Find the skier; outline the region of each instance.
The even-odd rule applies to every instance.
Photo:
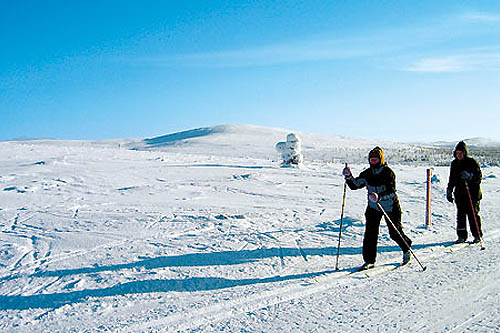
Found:
[[[478,214],[480,209],[480,202],[482,195],[480,185],[482,179],[482,175],[480,167],[476,160],[468,156],[468,151],[465,142],[461,141],[456,145],[454,152],[454,159],[451,164],[449,180],[447,188],[447,200],[452,203],[454,200],[457,208],[457,228],[456,230],[458,238],[455,243],[462,243],[466,241],[468,236],[466,221],[466,216],[469,222],[470,230],[474,238],[473,243],[479,243],[482,238],[483,234],[481,230],[481,220]],[[471,202],[467,191],[466,182],[469,189]],[[474,223],[474,214],[476,215],[477,225]]]
[[[378,202],[387,213],[393,223],[386,220],[389,230],[390,237],[397,243],[403,252],[403,264],[407,264],[411,258],[411,253],[410,248],[412,241],[404,234],[401,222],[401,217],[402,213],[398,197],[396,193],[396,186],[395,175],[392,169],[389,168],[384,160],[383,150],[378,146],[369,151],[369,159],[370,167],[366,169],[356,178],[352,176],[351,170],[347,166],[343,170],[343,174],[350,189],[355,190],[360,189],[366,186],[369,194],[376,193],[380,199]],[[375,202],[368,201],[368,205],[365,212],[366,223],[363,244],[363,258],[365,262],[360,268],[361,270],[373,268],[375,263],[377,252],[377,243],[380,223],[383,213]]]

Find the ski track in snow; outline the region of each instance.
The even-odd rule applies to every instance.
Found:
[[[414,241],[414,252],[428,268],[424,273],[414,258],[409,266],[396,268],[402,254],[389,237],[385,224],[381,225],[377,266],[369,272],[353,272],[360,263],[367,191],[348,191],[340,252],[340,271],[335,270],[343,180],[340,174],[344,162],[307,161],[303,169],[283,168],[250,150],[226,156],[216,140],[201,146],[170,147],[168,151],[131,151],[113,143],[56,142],[1,142],[0,207],[0,330],[8,332],[70,331],[191,332],[233,331],[250,332],[307,331],[323,332],[398,331],[425,332],[494,332],[500,330],[498,250],[500,244],[499,168],[484,168],[482,215],[486,249],[482,252],[477,245],[453,245],[455,210],[445,199],[448,167],[433,167],[437,181],[433,186],[433,224],[429,230],[424,227],[425,166],[392,165],[396,171],[405,229]],[[353,163],[351,167],[355,174],[367,166]]]
[[[394,273],[392,263],[379,263],[375,269],[364,272],[356,272],[351,269],[337,271],[333,270],[304,278],[312,281],[304,285],[298,285],[279,287],[259,294],[219,303],[189,312],[171,316],[167,318],[142,324],[131,328],[146,331],[169,327],[181,332],[208,323],[218,322],[238,314],[250,312],[280,304],[285,304],[292,300],[305,298],[315,294],[328,293],[342,285],[348,284],[350,288],[358,288],[366,283],[365,278],[384,278],[379,276],[386,273]],[[498,296],[500,288],[489,285],[479,285],[480,290],[468,290],[466,294],[457,295],[457,299],[464,297],[470,302],[486,296],[489,291],[495,290]],[[451,251],[447,251],[443,246],[428,253],[419,253],[419,257],[426,262],[434,262],[447,256]],[[447,330],[451,328],[444,324],[449,317],[433,323],[434,330],[429,328],[427,323],[413,326],[408,331],[419,331],[423,330],[438,331],[443,328]],[[468,316],[467,306],[458,299],[455,307],[450,311],[451,317],[463,318]],[[500,237],[500,229],[494,232],[489,238],[490,241],[497,241]],[[385,312],[380,322],[385,322],[385,318],[398,310],[394,309],[389,312]],[[415,260],[410,266],[401,268],[401,270],[418,268]],[[455,251],[463,250],[465,246],[458,245]],[[396,317],[402,318],[404,313],[398,313]],[[190,318],[189,323],[184,322],[186,317]],[[479,246],[470,246],[477,251]],[[346,278],[352,281],[338,281]],[[358,323],[359,329],[364,328]],[[406,291],[411,294],[411,289]],[[462,327],[466,322],[460,324]],[[358,330],[353,328],[353,332]]]

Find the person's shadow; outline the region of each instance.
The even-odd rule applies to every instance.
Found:
[[[183,279],[144,280],[118,284],[114,286],[100,289],[92,289],[63,293],[44,294],[25,296],[20,295],[6,296],[0,296],[0,310],[12,309],[23,310],[37,308],[56,308],[68,304],[81,302],[90,297],[102,297],[144,293],[176,291],[181,292],[216,290],[233,287],[310,278],[333,272],[335,270],[325,270],[317,272],[287,275],[283,276],[279,275],[265,278],[230,279],[218,277],[195,277]],[[337,247],[327,247],[323,248],[276,248],[236,251],[230,251],[203,253],[198,253],[152,258],[146,258],[139,261],[125,264],[79,268],[66,270],[47,271],[37,272],[28,277],[62,277],[71,275],[88,274],[109,271],[118,271],[124,269],[140,268],[150,269],[170,267],[219,266],[252,263],[266,258],[277,257],[275,258],[307,256],[337,256]],[[339,255],[352,255],[361,254],[361,247],[342,247]],[[378,252],[387,252],[400,251],[398,246],[379,246]],[[413,246],[414,249],[436,246],[449,245],[453,242],[444,242]],[[16,275],[5,277],[0,280],[11,280],[21,277]],[[342,270],[350,272],[355,270],[355,267]]]

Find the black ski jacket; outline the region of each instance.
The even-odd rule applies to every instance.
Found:
[[[386,163],[385,163],[379,167],[371,167],[362,171],[358,177],[352,177],[345,180],[351,190],[355,190],[360,189],[366,186],[369,193],[376,192],[379,196],[379,202],[386,211],[391,212],[395,206],[400,204],[396,193],[396,178],[393,170],[388,167]],[[378,205],[368,200],[369,207],[379,211]]]
[[[482,178],[482,173],[479,165],[476,160],[468,156],[468,151],[466,145],[462,142],[460,142],[460,150],[464,151],[464,159],[460,160],[456,158],[456,151],[459,146],[456,147],[454,154],[455,158],[451,163],[449,180],[447,189],[449,194],[452,191],[454,191],[455,200],[461,201],[468,200],[468,196],[466,191],[465,182],[461,176],[463,171],[465,171],[472,174],[472,179],[467,180],[471,196],[472,201],[476,202],[482,199],[482,194],[480,186]]]

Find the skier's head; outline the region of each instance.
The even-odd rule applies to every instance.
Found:
[[[384,164],[385,164],[384,155],[383,151],[380,147],[376,146],[376,147],[372,149],[369,153],[368,159],[369,159],[370,166],[374,167],[378,167]]]
[[[460,160],[461,160],[468,156],[468,152],[467,147],[464,141],[460,141],[456,146],[454,152],[454,157]]]

